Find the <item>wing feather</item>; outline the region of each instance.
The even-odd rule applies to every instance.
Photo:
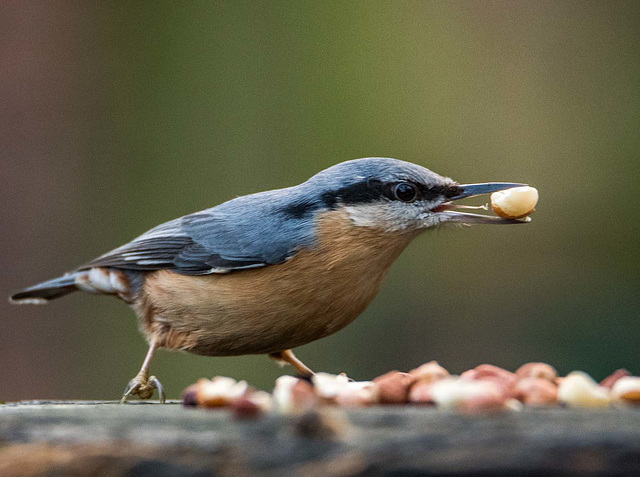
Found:
[[[189,275],[201,275],[260,267],[284,262],[301,248],[311,243],[314,238],[313,228],[307,217],[292,218],[283,213],[287,201],[277,201],[281,196],[272,191],[241,197],[204,211],[182,217],[158,226],[130,242],[93,260],[79,270],[95,267],[110,267],[128,270],[147,271],[166,269]]]

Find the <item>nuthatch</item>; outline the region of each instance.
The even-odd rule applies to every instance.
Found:
[[[141,370],[126,388],[122,401],[132,394],[148,400],[156,387],[164,401],[162,386],[148,371],[153,352],[160,347],[210,356],[264,354],[295,367],[298,372],[308,375],[313,372],[292,354],[291,349],[337,332],[357,317],[375,297],[389,268],[409,243],[423,231],[444,223],[473,224],[510,224],[527,222],[455,211],[451,201],[523,185],[512,183],[492,183],[461,185],[420,166],[389,158],[365,158],[340,163],[319,173],[298,186],[239,197],[214,207],[159,225],[134,240],[62,276],[22,290],[10,298],[15,303],[44,303],[77,290],[116,296],[134,308],[142,331],[150,345]]]

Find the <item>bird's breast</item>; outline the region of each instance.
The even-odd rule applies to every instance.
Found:
[[[374,298],[387,271],[395,260],[417,233],[389,234],[372,228],[355,226],[343,211],[331,211],[319,216],[317,224],[317,241],[314,247],[299,251],[285,263],[261,268],[203,276],[186,276],[163,270],[149,275],[144,286],[144,292],[138,308],[151,332],[172,334],[180,337],[175,346],[166,341],[166,347],[181,347],[200,354],[215,355],[226,355],[274,352],[298,346],[338,331],[358,316]]]

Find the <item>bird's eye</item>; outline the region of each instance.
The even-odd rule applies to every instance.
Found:
[[[417,190],[415,186],[407,182],[403,182],[396,185],[394,189],[394,194],[396,198],[404,202],[413,202],[417,197]]]

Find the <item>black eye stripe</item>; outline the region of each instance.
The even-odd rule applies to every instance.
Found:
[[[411,183],[415,188],[416,186],[418,192],[416,200],[429,201],[437,200],[444,196],[447,199],[453,197],[462,193],[462,189],[455,184],[447,185],[437,185],[429,187],[423,184],[407,181],[405,181]],[[391,196],[389,198],[397,200],[395,197]],[[400,183],[393,183],[394,187]]]
[[[384,198],[396,201],[400,200],[396,195],[395,190],[398,185],[404,183],[411,184],[418,192],[414,201],[424,200],[429,201],[436,200],[443,196],[448,199],[461,193],[462,189],[455,184],[445,185],[437,185],[429,187],[423,184],[415,182],[409,180],[386,183],[376,180],[358,182],[334,191],[326,192],[321,196],[321,201],[328,209],[335,209],[338,204],[342,204],[349,205],[371,203],[380,200]]]
[[[370,180],[356,183],[339,189],[335,191],[325,192],[322,196],[322,202],[329,208],[334,209],[338,203],[350,205],[362,203],[370,203],[378,200],[385,195],[384,186],[381,181]]]
[[[420,195],[422,200],[432,201],[437,199],[442,195],[440,191],[433,188],[429,188],[423,187],[421,191],[420,190]]]
[[[449,185],[440,185],[431,187],[429,190],[437,195],[443,196],[448,199],[461,194],[464,190],[456,184],[451,184]]]

